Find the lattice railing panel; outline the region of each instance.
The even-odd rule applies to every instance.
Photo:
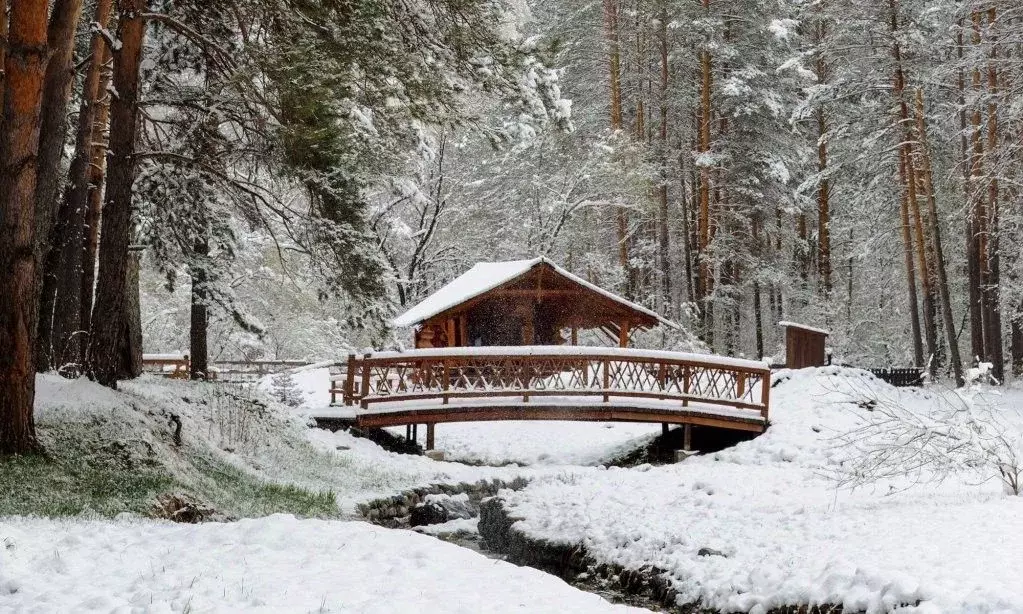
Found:
[[[348,364],[349,374],[345,390],[345,401],[364,404],[392,399],[423,398],[455,398],[522,395],[525,401],[531,396],[583,395],[645,397],[664,400],[706,401],[766,410],[767,395],[763,389],[769,378],[769,370],[739,367],[735,365],[623,356],[620,351],[607,356],[595,355],[538,354],[534,351],[520,355],[467,355],[460,353],[451,356],[367,358],[353,357]]]

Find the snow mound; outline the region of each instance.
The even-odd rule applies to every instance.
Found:
[[[522,491],[502,493],[509,514],[520,519],[515,528],[535,538],[566,544],[582,544],[593,557],[636,570],[648,564],[666,570],[683,602],[723,611],[760,612],[786,605],[841,604],[846,611],[991,612],[1023,612],[1023,588],[1017,574],[1023,567],[1023,498],[1005,496],[996,484],[955,480],[894,492],[882,487],[842,490],[827,475],[850,461],[850,450],[838,444],[838,436],[860,426],[878,403],[894,403],[924,411],[939,405],[943,393],[892,387],[861,370],[828,368],[778,372],[772,392],[770,429],[760,437],[715,454],[696,457],[679,464],[636,471],[616,469],[570,476],[549,476],[534,481]],[[1020,395],[1001,402],[1018,414]]]
[[[584,593],[543,572],[492,560],[463,548],[408,531],[386,530],[363,523],[309,520],[277,515],[256,520],[188,526],[146,521],[99,522],[34,520],[0,520],[0,611],[55,612],[321,612],[384,613],[421,611],[475,614],[479,612],[622,613],[642,610],[608,603],[595,595]]]

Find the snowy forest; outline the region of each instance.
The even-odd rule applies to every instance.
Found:
[[[1023,95],[1023,8],[1011,0],[602,0],[7,0],[0,16],[3,109],[0,166],[0,452],[32,450],[35,372],[54,371],[111,385],[141,373],[141,352],[187,350],[198,377],[213,358],[335,358],[354,348],[399,348],[405,337],[387,321],[477,262],[547,256],[574,273],[678,321],[688,334],[651,337],[649,344],[759,359],[781,352],[780,319],[827,327],[834,362],[859,366],[919,366],[957,383],[972,364],[984,362],[998,383],[1023,372]]]

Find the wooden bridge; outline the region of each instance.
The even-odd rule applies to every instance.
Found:
[[[631,349],[566,346],[517,346],[513,347],[456,347],[351,355],[331,379],[332,411],[314,417],[322,423],[345,421],[364,427],[427,425],[427,449],[432,449],[435,423],[506,420],[553,420],[641,422],[684,425],[687,434],[693,425],[762,433],[769,419],[770,370],[762,363],[717,356]]]

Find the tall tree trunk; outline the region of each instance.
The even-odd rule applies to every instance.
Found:
[[[136,135],[139,77],[146,23],[141,15],[145,8],[144,0],[118,0],[119,17],[118,36],[122,46],[113,52],[114,64],[112,84],[117,94],[110,104],[110,152],[103,215],[98,279],[94,313],[102,317],[92,317],[87,366],[90,375],[103,385],[115,387],[119,368],[123,360],[122,352],[127,324],[126,308],[129,256],[128,250],[131,233],[131,195],[135,172],[134,150]]]
[[[985,298],[985,276],[987,269],[987,210],[985,200],[985,191],[982,186],[984,148],[982,113],[979,104],[975,104],[971,117],[970,139],[972,148],[970,163],[969,222],[971,226],[972,257],[970,261],[971,325],[971,337],[974,359],[985,360],[987,353],[987,346],[985,318],[988,312]],[[979,47],[981,40],[981,14],[975,11],[971,17],[973,30],[972,41],[975,48]],[[980,68],[976,65],[972,71],[971,84],[975,95],[979,95],[982,89],[982,78]]]
[[[139,280],[141,260],[143,249],[140,245],[129,246],[126,277],[122,327],[117,354],[119,363],[116,367],[116,379],[133,379],[142,374],[142,346],[141,313]]]
[[[903,149],[906,162],[907,198],[915,235],[915,243],[920,274],[923,303],[923,315],[924,337],[927,349],[927,360],[930,364],[932,375],[936,372],[937,350],[937,333],[935,299],[933,260],[929,257],[928,238],[918,198],[919,174],[915,163],[916,154],[910,143],[913,135],[907,134]]]
[[[952,310],[940,229],[940,222],[937,209],[933,178],[933,170],[927,133],[923,93],[921,89],[916,89],[916,113],[917,127],[923,166],[923,179],[927,197],[927,216],[930,233],[930,240],[934,255],[934,266],[937,284],[937,293],[939,298],[951,365],[957,385],[961,387],[965,383]]]
[[[816,109],[818,164],[818,172],[822,175],[818,188],[818,266],[819,288],[822,295],[826,297],[830,295],[832,287],[831,245],[830,238],[830,182],[826,175],[828,168],[828,129],[826,111],[823,105]],[[815,71],[818,83],[824,84],[829,82],[830,72],[822,52],[818,49],[815,65]],[[821,17],[815,27],[815,41],[818,46],[823,44],[827,36],[826,25]]]
[[[685,278],[686,300],[691,302],[696,300],[696,291],[694,283],[694,275],[693,254],[695,243],[695,233],[692,218],[696,209],[695,182],[695,175],[692,181],[688,183],[691,189],[687,190],[687,172],[685,162],[685,154],[679,153],[680,202],[682,213],[683,263]],[[682,150],[681,144],[678,149]]]
[[[711,169],[707,157],[710,151],[712,114],[711,97],[713,82],[712,61],[710,50],[706,47],[700,50],[700,102],[697,151],[697,165],[699,169],[699,203],[697,223],[698,240],[696,257],[698,266],[697,287],[697,298],[703,318],[702,324],[704,340],[713,339],[713,318],[709,303],[710,283],[712,272],[710,258],[708,251],[711,235],[710,225]],[[705,14],[709,14],[710,0],[702,0],[702,6]]]
[[[37,183],[37,162],[43,84],[48,54],[47,35],[47,0],[13,0],[11,4],[4,81],[3,115],[0,130],[0,272],[0,372],[0,454],[29,453],[37,448],[33,411],[35,388],[35,336],[38,316],[37,283],[36,221],[34,196]]]
[[[989,170],[987,220],[987,250],[986,268],[982,277],[985,283],[983,290],[983,302],[987,311],[984,317],[986,358],[992,364],[991,375],[999,382],[1004,381],[1004,357],[1000,303],[999,216],[1000,191],[998,177],[998,165],[994,157],[999,148],[999,126],[997,100],[999,92],[997,63],[998,59],[998,40],[992,35],[990,40],[991,50],[989,57],[987,76],[987,84],[989,100],[987,107],[987,151],[992,160],[987,166]],[[988,8],[988,30],[992,32],[996,25],[996,8]]]
[[[657,240],[660,265],[661,293],[666,304],[672,304],[672,278],[669,237],[668,173],[668,93],[669,65],[667,27],[667,10],[663,8],[660,13],[659,36],[660,71],[659,92],[660,118],[659,145],[660,179],[658,191],[658,199]]]
[[[208,364],[208,323],[209,315],[206,265],[207,267],[208,244],[204,241],[199,241],[195,247],[195,259],[199,264],[190,270],[191,278],[190,342],[190,379],[207,380],[209,371]]]
[[[928,257],[928,239],[918,199],[918,191],[921,172],[918,168],[919,134],[914,134],[914,124],[906,94],[906,80],[901,49],[899,41],[898,0],[890,0],[890,28],[895,41],[891,47],[895,68],[893,93],[898,106],[901,143],[900,148],[900,164],[903,168],[904,196],[915,239],[914,243],[919,266],[922,301],[923,336],[926,342],[926,361],[933,376],[936,372],[937,346],[937,336],[933,263]]]
[[[963,66],[964,62],[964,21],[960,19],[956,38],[958,62],[957,80],[960,132],[960,143],[962,159],[964,196],[967,207],[965,229],[965,238],[967,269],[968,307],[971,338],[971,361],[984,355],[982,303],[980,284],[980,263],[977,247],[978,231],[976,206],[972,185],[972,178],[975,162],[968,135],[970,122],[968,116],[966,101],[966,80]]]
[[[916,286],[913,242],[910,225],[908,190],[904,189],[901,198],[901,219],[904,250],[904,258],[908,290],[908,298],[911,322],[911,329],[915,366],[925,366]],[[903,186],[907,186],[907,165],[905,152],[900,150],[900,178]]]
[[[74,75],[72,60],[75,35],[82,7],[82,0],[55,0],[48,29],[48,45],[51,51],[44,80],[38,165],[39,176],[35,192],[37,261],[47,264],[36,273],[42,278],[39,328],[36,346],[36,369],[43,371],[58,365],[53,356],[52,321],[53,300],[56,284],[51,247],[58,236],[53,224],[61,181],[59,169],[67,134],[67,112]],[[64,339],[57,339],[57,346],[63,345]]]
[[[68,174],[68,181],[54,226],[42,300],[44,314],[53,311],[52,343],[52,358],[55,365],[74,363],[80,365],[84,357],[83,328],[88,320],[82,320],[83,256],[89,195],[89,163],[92,156],[92,135],[102,94],[101,85],[104,62],[108,55],[102,36],[97,32],[92,35],[89,64],[84,81],[76,131],[75,148]],[[112,0],[99,0],[96,5],[93,21],[105,29],[108,24],[112,6]],[[40,324],[40,337],[44,327]]]
[[[106,92],[112,76],[112,57],[109,49],[104,44],[103,51],[103,64],[99,89],[100,97],[97,102],[91,136],[90,160],[88,167],[87,201],[82,259],[81,304],[80,326],[87,329],[90,325],[94,298],[100,235],[101,215],[104,191],[109,120],[109,106],[111,98]],[[85,344],[80,347],[82,361],[84,361]]]
[[[621,45],[619,28],[620,22],[618,0],[604,0],[605,33],[608,44],[608,61],[610,92],[610,126],[613,133],[620,133],[623,127],[622,95],[621,84]],[[630,282],[632,276],[629,265],[628,222],[627,212],[623,206],[617,205],[615,209],[615,224],[618,256],[619,264]],[[632,294],[631,283],[629,283],[627,294]]]

